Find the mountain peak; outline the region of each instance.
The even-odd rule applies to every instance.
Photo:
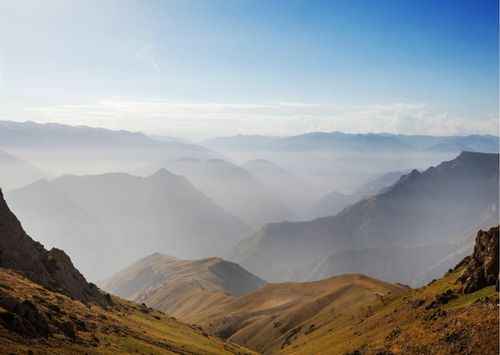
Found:
[[[166,168],[161,168],[148,177],[153,178],[157,178],[164,177],[162,178],[169,177],[174,177],[178,176],[165,169]]]

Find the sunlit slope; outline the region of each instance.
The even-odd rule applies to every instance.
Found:
[[[273,352],[277,351],[300,331],[305,332],[314,330],[349,309],[358,307],[365,302],[372,301],[389,292],[400,291],[402,287],[390,284],[358,274],[334,277],[326,280],[307,283],[288,283],[267,285],[248,295],[236,298],[227,298],[226,302],[214,307],[206,307],[206,311],[191,315],[186,321],[197,323],[209,331],[260,352]]]
[[[226,342],[195,327],[183,324],[159,312],[137,304],[114,297],[112,298],[113,304],[109,307],[103,308],[93,303],[86,304],[71,299],[61,294],[49,291],[38,285],[9,270],[0,267],[0,353],[20,353],[25,354],[30,350],[36,353],[64,354],[73,353],[101,353],[116,354],[120,353],[175,354],[250,354],[251,352],[231,343]]]
[[[224,301],[228,297],[246,295],[267,283],[236,264],[219,258],[211,258],[196,260],[182,260],[159,253],[155,253],[137,261],[128,267],[104,280],[99,285],[105,290],[125,298],[145,303],[149,306],[158,309],[176,317],[183,319],[204,309]]]
[[[476,236],[474,251],[471,256],[466,257],[443,277],[420,289],[408,289],[386,295],[374,301],[355,308],[345,309],[334,317],[328,317],[326,322],[316,331],[307,333],[299,332],[289,344],[284,344],[281,352],[291,354],[330,354],[334,353],[371,354],[415,353],[424,354],[499,354],[499,342],[498,284],[499,276],[499,230],[498,226],[485,231],[479,231]]]

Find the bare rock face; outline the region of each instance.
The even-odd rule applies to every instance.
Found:
[[[496,285],[497,292],[499,287],[499,226],[495,226],[488,231],[479,231],[476,237],[474,251],[472,256],[468,257],[463,261],[467,266],[463,273],[459,276],[459,280],[464,284],[463,293],[471,293],[487,286]]]
[[[95,285],[86,281],[84,277],[73,265],[69,257],[61,250],[54,248],[48,251],[39,243],[30,238],[25,232],[17,218],[9,209],[0,190],[0,267],[11,269],[34,282],[39,284],[52,291],[56,291],[78,300],[85,301],[95,301],[103,305],[109,304],[109,300]]]

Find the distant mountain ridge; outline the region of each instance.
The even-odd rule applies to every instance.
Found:
[[[425,150],[432,151],[440,151],[459,152],[465,149],[479,152],[494,153],[498,152],[499,138],[491,135],[449,136],[443,136],[407,135],[382,133],[352,134],[337,132],[313,132],[294,136],[282,137],[256,136],[233,136],[213,138],[202,142],[203,145],[217,150],[252,150],[259,151],[272,150],[283,151],[288,150],[292,151],[301,150],[368,151],[421,151]]]
[[[162,141],[153,139],[142,133],[83,126],[73,126],[55,123],[47,123],[0,121],[0,149],[5,150],[28,161],[34,161],[41,168],[56,174],[94,174],[112,171],[124,171],[131,172],[145,164],[168,159],[176,159],[184,157],[193,157],[205,159],[220,158],[219,154],[199,145],[175,141]]]
[[[421,246],[434,243],[458,241],[464,231],[474,226],[491,210],[498,211],[498,154],[475,153],[463,152],[455,159],[430,168],[421,173],[416,170],[404,176],[388,190],[376,196],[362,201],[344,210],[335,216],[318,219],[306,222],[268,224],[254,235],[245,239],[235,248],[232,258],[253,273],[269,280],[286,280],[292,270],[309,264],[324,256],[352,249]]]

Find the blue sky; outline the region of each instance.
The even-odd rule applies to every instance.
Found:
[[[223,134],[293,134],[317,130],[338,130],[350,132],[380,131],[441,134],[497,133],[499,96],[498,1],[488,0],[453,1],[435,0],[255,1],[233,0],[121,1],[1,0],[0,8],[0,119],[54,121],[186,136],[197,139]]]

